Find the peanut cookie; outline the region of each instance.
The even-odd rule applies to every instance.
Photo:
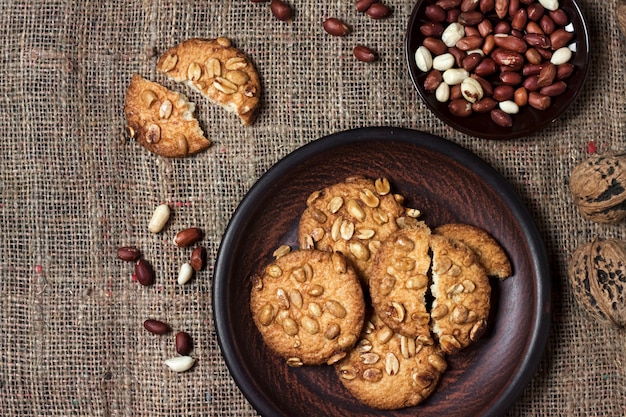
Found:
[[[307,207],[300,218],[298,237],[301,248],[314,248],[341,252],[350,259],[364,284],[369,281],[370,271],[375,256],[382,241],[399,228],[395,220],[404,213],[404,209],[391,192],[389,181],[383,178],[375,180],[357,176],[347,178],[344,182],[338,183],[312,193],[307,200]]]
[[[413,406],[421,403],[435,390],[441,375],[448,368],[443,353],[439,347],[434,345],[423,345],[410,338],[395,333],[373,313],[365,326],[360,338],[355,347],[347,357],[335,364],[335,369],[343,385],[359,400],[370,407],[390,410]]]
[[[430,244],[432,252],[432,278],[431,293],[434,298],[431,311],[431,325],[433,332],[437,337],[441,347],[447,354],[454,354],[468,346],[482,335],[486,327],[490,306],[491,287],[485,271],[474,252],[462,242],[432,233],[430,240]]]
[[[244,125],[250,125],[255,120],[260,102],[261,86],[259,77],[253,64],[243,52],[232,46],[229,39],[221,37],[216,39],[202,39],[196,38],[187,40],[167,50],[159,59],[157,65],[157,70],[175,81],[184,83],[207,98],[212,102],[238,115]]]
[[[428,272],[430,268],[431,260],[429,252],[429,238],[431,233],[429,228],[423,224],[419,227],[402,229],[395,232],[382,242],[371,271],[369,286],[373,306],[377,314],[386,325],[396,332],[404,336],[413,338],[424,344],[433,344],[429,327],[430,315],[427,311],[425,297],[429,283]]]
[[[459,240],[468,246],[475,252],[484,268],[489,276],[497,277],[502,280],[512,275],[512,266],[504,250],[498,242],[486,231],[474,225],[453,223],[440,226],[435,229],[435,233],[440,235]]]
[[[188,156],[199,152],[209,147],[211,143],[205,136],[193,114],[195,107],[184,95],[171,91],[157,83],[145,79],[138,74],[134,74],[132,78],[126,94],[125,111],[130,136],[137,139],[140,144],[150,151],[166,157],[175,158]]]
[[[295,250],[277,258],[265,268],[263,275],[254,277],[250,305],[253,319],[265,342],[270,348],[287,360],[289,366],[314,365],[326,363],[331,364],[344,357],[355,344],[363,325],[365,304],[362,289],[356,273],[342,254],[314,250]]]

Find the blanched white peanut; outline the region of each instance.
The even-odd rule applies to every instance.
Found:
[[[433,60],[431,52],[426,47],[422,45],[422,46],[418,47],[415,53],[415,61],[417,66],[420,70],[424,72],[428,72],[432,68]]]
[[[450,88],[448,84],[444,83],[440,83],[440,84],[435,91],[435,96],[438,101],[443,103],[448,101],[450,97]]]
[[[451,47],[455,46],[458,41],[465,36],[465,30],[464,26],[457,22],[453,22],[446,27],[443,32],[441,36],[441,40],[443,41],[446,46]]]
[[[191,357],[187,356],[178,356],[165,360],[164,362],[172,371],[179,372],[184,372],[190,369],[194,365],[195,359]]]
[[[185,263],[181,265],[178,276],[177,281],[178,285],[183,285],[189,281],[192,278],[194,271],[193,267],[188,263]]]
[[[551,63],[555,65],[560,65],[566,63],[570,60],[572,56],[572,52],[569,48],[565,46],[560,48],[555,51],[554,52],[550,60]]]
[[[466,77],[461,83],[461,92],[463,96],[468,102],[473,103],[483,98],[484,92],[481,84],[476,79],[471,77]]]
[[[499,105],[500,109],[506,113],[511,114],[517,114],[519,111],[519,107],[514,101],[510,100],[506,100],[499,103]]]
[[[432,65],[433,68],[440,71],[444,71],[453,67],[455,63],[455,57],[450,53],[444,53],[433,58]]]
[[[459,84],[465,79],[469,77],[469,72],[464,69],[460,68],[452,68],[443,72],[442,77],[444,82],[450,86]]]
[[[148,230],[152,233],[158,233],[162,230],[169,219],[170,215],[170,207],[166,204],[160,204],[154,211],[148,226]]]
[[[553,11],[559,8],[559,1],[557,0],[539,0],[539,3],[546,9],[550,11]]]

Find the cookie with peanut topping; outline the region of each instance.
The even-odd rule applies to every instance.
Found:
[[[164,52],[160,57],[157,64],[157,70],[173,80],[187,85],[214,103],[239,116],[243,125],[251,125],[256,118],[260,102],[261,86],[258,74],[251,60],[240,50],[232,46],[231,41],[223,36],[216,39],[205,39],[195,38],[186,40]]]
[[[383,177],[375,180],[359,176],[355,176],[313,192],[306,201],[307,206],[300,218],[298,234],[300,248],[313,248],[340,252],[350,259],[364,284],[368,283],[374,258],[382,241],[399,228],[396,221],[404,212],[404,208],[393,194],[388,180]]]
[[[393,233],[383,241],[379,249],[371,271],[369,286],[372,304],[377,314],[384,323],[397,333],[407,337],[416,338],[421,344],[433,344],[429,327],[430,315],[426,308],[426,294],[430,282],[428,274],[431,262],[429,247],[430,229],[423,223],[415,227],[401,229]]]
[[[507,255],[501,245],[485,230],[472,225],[459,223],[451,223],[439,226],[435,229],[435,233],[462,241],[475,252],[486,271],[487,275],[499,278],[501,281],[512,275],[512,267]]]
[[[250,305],[253,319],[267,346],[284,358],[289,366],[331,364],[343,358],[356,342],[364,323],[365,305],[363,293],[358,277],[354,269],[340,253],[323,252],[316,250],[297,250],[288,252],[281,250],[276,252],[278,257],[264,268],[263,273],[253,278]]]
[[[190,156],[206,149],[211,145],[211,141],[207,139],[193,114],[195,110],[194,103],[189,102],[186,96],[172,91],[157,83],[148,80],[137,74],[134,74],[127,90],[125,104],[125,112],[129,134],[148,150],[165,157],[178,158]]]
[[[371,314],[355,347],[348,356],[335,364],[335,370],[341,382],[356,399],[373,408],[391,410],[414,406],[424,402],[436,388],[442,373],[446,370],[447,366],[443,353],[438,346],[417,344],[415,339],[399,335],[391,330],[376,314]]]
[[[432,254],[432,262],[431,273],[432,277],[431,292],[434,299],[432,303],[431,314],[431,328],[444,352],[448,354],[454,354],[465,348],[480,338],[485,331],[490,309],[491,286],[485,270],[474,252],[462,242],[435,234],[431,234],[430,243]]]

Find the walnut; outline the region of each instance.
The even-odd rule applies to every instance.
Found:
[[[575,297],[580,307],[602,324],[612,327],[626,329],[626,241],[615,239],[601,240],[597,238],[578,249],[574,252],[569,264],[569,278],[573,288]]]
[[[626,153],[610,152],[603,154],[595,154],[575,167],[571,174],[569,187],[575,202],[582,216],[589,220],[601,223],[617,223],[626,217]]]

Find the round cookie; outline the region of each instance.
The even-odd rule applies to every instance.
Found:
[[[447,367],[443,352],[437,345],[423,345],[410,338],[395,333],[380,320],[376,315],[372,313],[354,350],[345,358],[335,364],[335,370],[342,384],[360,401],[373,408],[390,410],[413,406],[421,403],[435,390],[441,375]]]
[[[473,251],[460,241],[450,239],[433,233],[430,238],[430,245],[432,253],[432,278],[431,293],[434,298],[431,311],[431,325],[433,333],[437,336],[441,348],[448,354],[454,354],[468,346],[479,338],[485,331],[490,308],[491,287],[486,273]]]
[[[262,275],[254,277],[251,292],[250,306],[253,319],[265,342],[273,350],[286,359],[290,366],[331,364],[344,357],[347,351],[353,347],[363,326],[365,305],[362,289],[357,274],[342,254],[310,250],[295,250],[277,258],[265,268]]]
[[[164,52],[159,59],[157,65],[157,70],[175,81],[184,83],[211,101],[238,115],[243,125],[251,125],[256,118],[260,103],[261,87],[260,80],[254,65],[244,53],[233,46],[228,38],[220,37],[216,39],[205,39],[195,38],[186,40]]]
[[[426,308],[426,301],[425,296],[428,289],[429,279],[427,275],[430,268],[431,260],[429,252],[429,238],[431,233],[429,228],[423,224],[417,227],[401,229],[390,235],[381,245],[372,268],[369,285],[372,303],[377,314],[384,323],[396,332],[407,337],[416,338],[421,344],[433,344],[429,326],[430,315]]]
[[[369,280],[369,272],[380,243],[398,228],[396,219],[404,214],[404,208],[390,191],[389,180],[382,178],[375,180],[357,176],[347,178],[344,182],[338,183],[312,193],[307,200],[307,206],[301,216],[298,235],[300,247],[305,249],[312,248],[341,252],[350,259],[365,285]]]
[[[435,233],[441,235],[454,239],[459,240],[468,246],[475,252],[484,268],[489,276],[497,277],[502,280],[512,275],[512,266],[504,250],[498,242],[486,231],[473,225],[456,223],[451,223],[440,226],[435,229]]]

